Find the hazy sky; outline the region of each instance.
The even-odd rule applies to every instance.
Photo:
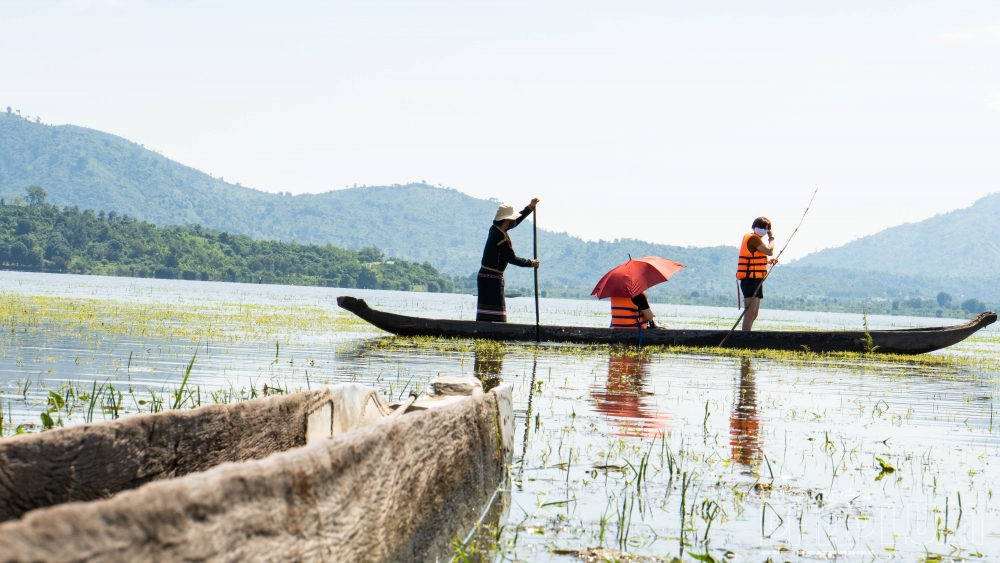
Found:
[[[754,216],[765,214],[775,220],[778,237],[789,235],[813,189],[820,188],[815,207],[786,255],[794,256],[966,205],[1000,186],[1000,1],[829,1],[473,2],[265,2],[13,1],[0,1],[0,102],[52,124],[74,123],[117,134],[226,180],[265,191],[318,192],[350,186],[423,181],[521,205],[534,195],[543,198],[539,225],[590,239],[632,237],[679,245],[736,244]],[[432,220],[447,224],[447,210]]]

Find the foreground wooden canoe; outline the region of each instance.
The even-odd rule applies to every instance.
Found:
[[[391,410],[373,391],[354,383],[302,393],[184,411],[140,416],[0,440],[0,503],[7,521],[0,525],[0,562],[195,561],[419,561],[450,553],[452,538],[464,536],[482,515],[485,502],[503,481],[513,445],[513,414],[510,385],[464,397],[420,397],[414,411],[392,419]]]
[[[987,312],[961,325],[897,330],[848,331],[754,331],[747,334],[736,330],[726,341],[725,348],[786,350],[824,352],[865,352],[868,348],[866,333],[871,335],[871,345],[877,347],[877,352],[901,354],[920,354],[940,349],[958,343],[997,320],[997,313]],[[484,339],[510,341],[535,341],[536,325],[419,318],[383,312],[370,308],[364,300],[341,295],[337,300],[339,306],[381,329],[400,336],[423,336]],[[598,344],[639,344],[639,330],[542,325],[540,329],[541,341]],[[727,334],[727,330],[684,329],[678,330],[655,329],[642,331],[642,344],[701,347],[717,347]]]

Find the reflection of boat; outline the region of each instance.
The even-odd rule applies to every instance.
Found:
[[[755,374],[751,364],[750,358],[742,358],[739,381],[735,391],[734,404],[730,420],[730,435],[731,455],[733,460],[744,467],[748,467],[759,461],[762,455],[762,450],[760,426],[756,403],[756,387],[754,378]]]
[[[613,354],[609,358],[607,383],[603,388],[598,388],[591,393],[597,411],[603,413],[618,424],[622,430],[616,435],[626,435],[648,437],[655,436],[665,428],[670,418],[668,414],[658,411],[653,407],[644,404],[644,399],[647,395],[644,389],[646,375],[645,364],[642,358],[634,354]]]
[[[864,352],[870,349],[885,353],[914,354],[925,353],[955,344],[996,321],[996,313],[982,313],[967,323],[952,326],[894,330],[848,331],[773,331],[733,332],[725,344],[725,348],[786,350],[824,352]],[[512,341],[535,341],[536,325],[419,318],[374,310],[362,299],[340,295],[338,305],[379,328],[396,335],[471,338]],[[540,329],[541,341],[586,343],[637,344],[641,334],[642,344],[702,347],[717,347],[727,334],[728,330],[698,329],[659,329],[642,331],[621,329],[542,325]]]
[[[484,394],[474,378],[445,378],[432,385],[433,396],[421,396],[404,416],[391,416],[392,410],[372,390],[356,384],[338,385],[301,393],[183,411],[172,411],[7,438],[0,441],[0,517],[0,562],[43,561],[253,561],[274,560],[415,561],[453,553],[452,538],[465,536],[483,513],[484,497],[500,485],[511,455],[514,425],[510,386],[502,386]]]

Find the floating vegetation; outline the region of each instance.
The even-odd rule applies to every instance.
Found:
[[[34,335],[43,330],[48,338],[72,336],[97,344],[103,339],[137,339],[144,341],[179,339],[193,342],[204,341],[223,343],[273,341],[280,335],[303,333],[318,329],[343,331],[374,332],[370,326],[354,316],[317,307],[276,307],[259,304],[232,302],[214,302],[208,307],[198,303],[171,304],[102,299],[68,298],[45,296],[27,296],[9,292],[0,292],[0,346],[8,347],[19,341],[18,335]]]
[[[689,357],[693,360],[711,360],[715,358],[751,358],[807,367],[840,368],[858,372],[870,371],[883,374],[887,368],[904,368],[908,374],[921,373],[939,375],[950,373],[957,375],[973,371],[1000,372],[1000,355],[970,354],[934,354],[912,355],[887,354],[875,352],[818,352],[769,350],[747,350],[724,348],[705,348],[678,346],[647,346],[555,344],[540,345],[482,340],[422,337],[406,337],[385,336],[368,341],[363,347],[369,352],[378,351],[383,353],[412,351],[420,353],[430,352],[466,354],[488,349],[495,356],[501,354],[523,355],[530,354],[545,358],[583,359],[604,356],[640,358],[646,361],[662,361],[667,357]]]

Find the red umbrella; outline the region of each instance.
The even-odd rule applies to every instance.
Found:
[[[650,287],[666,281],[675,273],[686,266],[673,261],[658,257],[646,257],[635,259],[631,259],[608,272],[598,283],[591,294],[599,299],[610,297],[635,297]]]

